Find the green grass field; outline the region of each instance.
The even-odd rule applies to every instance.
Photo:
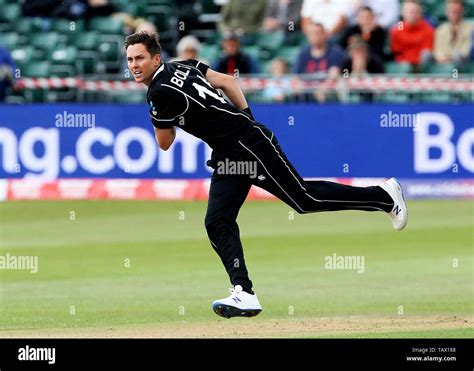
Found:
[[[239,222],[248,268],[264,311],[255,318],[221,319],[211,311],[211,301],[228,295],[230,284],[218,257],[209,245],[203,224],[206,202],[68,201],[18,201],[0,203],[0,255],[39,256],[39,270],[36,274],[26,270],[0,270],[0,337],[360,337],[473,337],[474,292],[473,267],[473,236],[474,216],[473,201],[409,201],[409,223],[406,230],[395,233],[387,216],[380,213],[343,212],[298,215],[281,202],[247,202],[241,210]],[[335,253],[339,256],[364,256],[365,271],[325,269],[325,257]]]

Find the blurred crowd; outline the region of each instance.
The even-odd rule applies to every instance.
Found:
[[[271,79],[263,93],[267,100],[282,102],[293,87],[290,75],[302,75],[331,80],[349,76],[386,73],[429,73],[435,71],[470,71],[474,58],[473,44],[474,34],[474,24],[471,19],[466,19],[466,3],[462,0],[443,0],[445,21],[439,22],[429,14],[424,14],[422,4],[414,0],[297,0],[214,0],[215,5],[220,7],[219,13],[214,22],[215,31],[211,38],[193,30],[199,22],[195,16],[180,16],[174,27],[179,29],[176,39],[164,46],[163,59],[167,61],[193,58],[203,61],[219,72],[236,75],[263,74],[280,80],[278,84],[272,84]],[[95,17],[115,17],[123,26],[123,35],[142,31],[163,33],[152,19],[128,13],[107,0],[23,0],[21,8],[23,17],[61,17],[72,20],[83,20],[87,23]],[[0,46],[0,101],[4,99],[8,87],[15,80],[16,65],[8,50]],[[196,2],[183,0],[175,2],[180,8],[196,12]],[[127,68],[123,60],[117,64],[107,64],[113,68],[105,71],[119,73]],[[319,101],[325,101],[325,92],[319,92],[313,97]]]

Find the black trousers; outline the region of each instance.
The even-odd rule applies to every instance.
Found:
[[[246,135],[227,149],[213,152],[210,164],[215,170],[212,175],[205,224],[210,242],[224,264],[232,285],[240,285],[247,291],[251,291],[252,285],[245,263],[243,250],[236,220],[240,209],[247,196],[252,184],[264,189],[283,201],[300,214],[327,211],[349,210],[380,211],[390,212],[393,207],[393,200],[381,187],[354,187],[326,181],[304,181],[282,151],[274,134],[263,125],[255,123]]]

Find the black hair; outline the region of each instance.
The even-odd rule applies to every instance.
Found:
[[[161,54],[161,46],[159,41],[159,37],[157,33],[149,34],[144,31],[139,33],[135,33],[130,35],[125,38],[125,51],[130,45],[139,44],[144,44],[148,52],[153,56],[157,54]]]

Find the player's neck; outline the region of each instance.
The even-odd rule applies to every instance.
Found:
[[[146,81],[143,81],[143,84],[148,87],[149,87],[153,79],[156,75],[156,73],[160,67],[161,67],[163,63],[160,63],[156,69],[155,69],[151,75],[150,79]]]

